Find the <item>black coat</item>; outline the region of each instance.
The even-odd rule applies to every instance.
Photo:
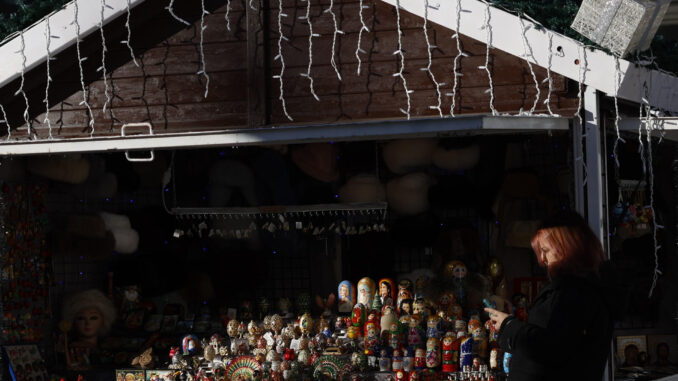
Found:
[[[503,321],[499,335],[499,344],[503,350],[512,353],[508,381],[541,380],[601,380],[606,363],[610,356],[613,324],[613,317],[617,317],[619,310],[619,290],[604,284],[597,275],[590,274],[586,276],[566,276],[556,277],[539,292],[530,310],[527,322],[522,322],[511,316]]]

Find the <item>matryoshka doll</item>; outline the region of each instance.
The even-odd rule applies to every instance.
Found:
[[[366,306],[372,306],[373,298],[376,292],[375,287],[375,281],[368,277],[366,277],[361,279],[358,283],[357,288],[357,302]]]
[[[394,349],[399,349],[404,347],[404,337],[401,323],[397,319],[391,323],[389,334],[390,333],[389,339],[390,337],[389,343],[390,347]]]
[[[428,313],[427,302],[424,298],[419,298],[414,300],[413,307],[413,313],[421,315],[424,322],[426,322],[428,318]]]
[[[402,279],[398,284],[398,288],[396,300],[396,304],[398,313],[402,313],[400,310],[402,301],[406,299],[413,299],[414,297],[412,291],[412,282],[408,279]],[[408,312],[412,314],[412,311]]]
[[[474,348],[476,353],[481,359],[486,360],[489,354],[488,351],[488,344],[483,327],[479,320],[473,319],[469,321],[469,330],[474,340]]]
[[[403,370],[407,372],[411,372],[414,368],[414,348],[409,348],[405,351],[405,355],[403,358]]]
[[[421,381],[421,376],[419,371],[417,370],[415,370],[411,372],[409,376],[409,381]]]
[[[395,380],[398,381],[408,381],[407,373],[402,370],[397,370],[395,373]]]
[[[490,351],[489,366],[491,370],[495,371],[499,369],[500,362],[501,358],[501,353],[499,348],[492,348]]]
[[[348,280],[344,280],[338,284],[338,311],[340,314],[349,313],[351,312],[353,307],[355,304],[355,289],[352,283]]]
[[[441,328],[441,319],[439,316],[435,315],[434,316],[430,316],[427,321],[427,329],[426,334],[427,338],[438,338],[442,335]]]
[[[393,354],[392,367],[393,371],[401,371],[403,368],[403,357],[400,349],[394,349]]]
[[[372,322],[368,322],[365,326],[365,332],[364,345],[365,353],[369,355],[373,354],[377,347],[379,343],[379,338],[380,332],[376,325]]]
[[[385,372],[390,371],[391,369],[391,359],[388,355],[388,353],[386,349],[382,349],[381,351],[381,355],[379,359],[379,367],[380,371]]]
[[[454,293],[457,303],[463,306],[466,300],[466,278],[468,270],[465,264],[458,260],[449,261],[445,266],[444,273],[446,281],[451,282],[451,284],[454,289]]]
[[[425,349],[421,348],[417,348],[415,349],[414,362],[414,368],[419,370],[427,368],[426,367],[426,353]]]
[[[436,368],[440,366],[440,339],[432,337],[427,340],[426,347],[426,366],[430,369]]]
[[[359,328],[363,328],[366,321],[366,306],[361,303],[357,303],[353,308],[351,318],[351,325]]]
[[[443,373],[450,373],[458,371],[458,366],[454,359],[454,352],[453,345],[456,338],[452,332],[448,332],[442,339],[442,369]]]
[[[395,286],[393,280],[388,278],[384,278],[379,281],[379,296],[382,306],[390,305],[391,306],[395,306],[396,295],[395,294]]]
[[[455,297],[453,293],[449,291],[446,291],[441,294],[438,299],[438,310],[441,311],[445,312],[447,314],[451,314],[451,308],[452,304],[456,301]]]
[[[475,356],[475,352],[474,348],[475,344],[473,337],[469,336],[465,336],[460,343],[460,366],[462,369],[466,366],[471,366]]]
[[[449,314],[451,318],[459,320],[460,319],[462,319],[463,315],[463,310],[461,306],[457,303],[452,303],[449,308],[450,310]]]
[[[410,321],[408,333],[407,338],[408,344],[410,347],[414,347],[422,345],[425,335],[420,325],[422,319],[421,315],[415,314],[410,317]]]
[[[380,323],[381,330],[382,332],[386,331],[390,331],[391,325],[393,322],[397,320],[397,319],[392,309],[387,309],[383,315],[381,316]]]
[[[487,320],[484,324],[488,339],[488,345],[490,349],[498,347],[498,332],[495,328],[491,321],[492,320]]]
[[[401,300],[398,304],[398,311],[401,316],[405,316],[413,314],[413,306],[414,300],[410,298],[409,298]]]

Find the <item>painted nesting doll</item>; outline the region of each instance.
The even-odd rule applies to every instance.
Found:
[[[440,351],[440,341],[437,337],[432,337],[427,340],[426,347],[426,366],[430,369],[434,369],[440,366],[440,358],[441,360]]]
[[[351,313],[352,309],[356,302],[355,297],[355,287],[349,280],[345,280],[339,283],[337,292],[339,297],[338,298],[338,313]]]
[[[395,286],[393,280],[388,278],[384,278],[379,281],[379,296],[382,306],[390,305],[391,306],[395,306],[396,295],[395,294]]]
[[[357,288],[357,301],[365,306],[372,306],[373,298],[376,291],[375,288],[375,281],[368,277],[366,277],[361,279],[358,283]]]

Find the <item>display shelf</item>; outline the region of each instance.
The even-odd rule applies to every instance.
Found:
[[[348,215],[377,215],[386,213],[388,204],[385,202],[377,203],[351,204],[325,204],[303,205],[282,205],[251,207],[237,207],[215,208],[211,207],[203,208],[174,208],[170,209],[170,213],[179,218],[201,218],[212,217],[234,218],[243,217],[250,218],[275,215],[292,216],[325,216]]]

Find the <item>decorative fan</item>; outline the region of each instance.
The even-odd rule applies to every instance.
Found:
[[[226,370],[226,381],[247,380],[253,380],[255,372],[261,372],[262,369],[260,364],[256,360],[253,356],[240,356],[231,361]]]
[[[352,369],[351,364],[345,362],[336,356],[321,356],[315,361],[314,366],[313,379],[318,380],[326,379],[339,380]]]

